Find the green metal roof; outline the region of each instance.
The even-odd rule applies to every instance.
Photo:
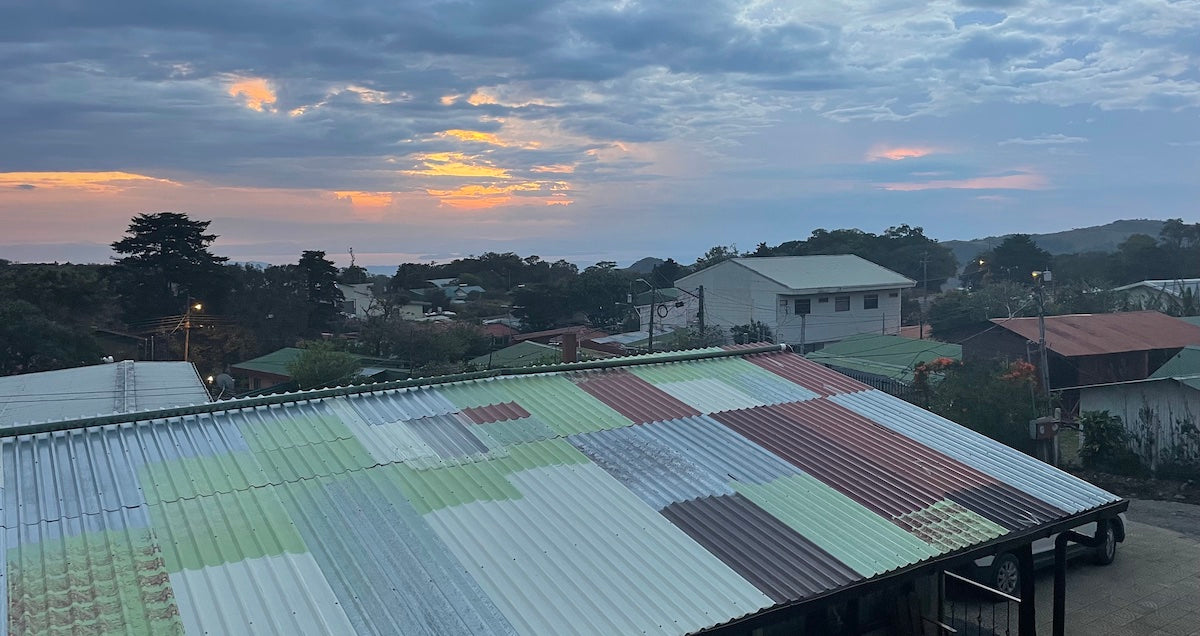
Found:
[[[883,334],[865,334],[851,337],[839,342],[827,345],[821,350],[807,354],[807,358],[820,363],[845,368],[908,382],[913,381],[913,370],[917,364],[941,358],[960,360],[962,356],[962,346],[954,344],[948,344],[931,340],[921,340]]]
[[[552,346],[530,341],[524,341],[472,359],[469,363],[480,368],[509,368],[520,367],[561,362],[561,350]]]
[[[288,365],[299,357],[303,350],[295,347],[286,347],[262,356],[233,365],[234,369],[274,374],[291,378]]]
[[[1163,364],[1160,368],[1149,376],[1153,378],[1163,378],[1196,375],[1200,374],[1200,346],[1189,346],[1183,348],[1180,352]]]

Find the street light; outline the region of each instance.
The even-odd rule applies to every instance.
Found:
[[[204,308],[201,302],[194,302],[194,299],[189,296],[184,319],[185,336],[184,361],[189,361],[190,342],[191,318],[193,311],[200,311]]]

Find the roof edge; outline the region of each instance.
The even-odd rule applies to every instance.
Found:
[[[815,596],[766,608],[723,623],[704,628],[692,633],[729,635],[746,633],[768,621],[785,620],[794,612],[809,612],[852,595],[865,593],[909,577],[917,576],[941,569],[948,569],[990,554],[996,554],[1033,541],[1101,519],[1112,518],[1128,510],[1129,499],[1119,498],[1116,501],[1074,514],[1054,522],[1020,532],[1011,532],[981,544],[970,546],[844,586]]]
[[[12,426],[0,431],[0,439],[40,433],[64,431],[90,427],[218,412],[393,390],[447,384],[456,382],[506,376],[530,375],[583,370],[628,367],[748,355],[791,350],[787,345],[772,345],[716,351],[696,351],[667,355],[654,354],[561,364],[499,369],[377,383],[310,390],[186,406]]]

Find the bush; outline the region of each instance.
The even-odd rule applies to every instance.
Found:
[[[1084,438],[1079,451],[1080,457],[1085,467],[1094,470],[1125,475],[1143,475],[1146,470],[1140,458],[1129,447],[1130,436],[1123,425],[1120,417],[1111,415],[1108,411],[1082,413],[1078,421]]]

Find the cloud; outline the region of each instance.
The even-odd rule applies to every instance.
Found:
[[[565,191],[570,189],[570,184],[560,181],[529,181],[507,184],[467,185],[451,190],[428,189],[428,194],[438,199],[443,205],[458,209],[471,210],[486,209],[515,204],[569,205],[573,203],[567,196]]]
[[[875,145],[866,153],[866,159],[869,161],[889,160],[894,161],[924,157],[939,152],[936,148],[925,146],[895,146]]]
[[[76,190],[97,193],[114,193],[141,183],[152,183],[176,185],[174,181],[143,175],[117,171],[105,172],[0,172],[0,188],[15,188],[25,190]]]
[[[333,194],[336,199],[349,201],[354,207],[369,208],[384,208],[392,205],[394,193],[390,192],[339,191],[334,191]]]
[[[906,192],[932,190],[1042,190],[1049,187],[1049,182],[1043,175],[1031,173],[1017,173],[998,176],[986,176],[952,180],[939,180],[908,182],[882,183],[877,185],[881,190]]]
[[[1009,145],[1039,145],[1072,144],[1085,143],[1089,140],[1085,137],[1069,136],[1059,133],[1045,134],[1032,137],[1021,137],[1006,139],[997,143],[1002,146]]]
[[[510,173],[507,169],[496,167],[489,161],[478,155],[469,155],[458,152],[443,152],[418,155],[415,159],[421,164],[421,168],[404,171],[406,175],[435,176],[474,177],[499,178],[505,179],[510,177]]]
[[[263,78],[233,76],[228,79],[228,95],[241,101],[245,107],[257,112],[275,112],[277,99],[276,93],[270,82]]]

